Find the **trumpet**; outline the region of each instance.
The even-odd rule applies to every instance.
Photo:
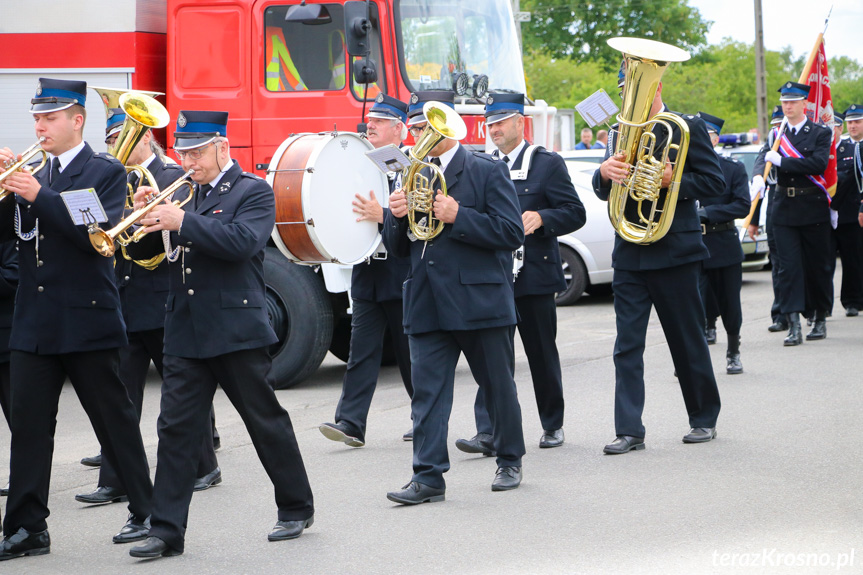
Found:
[[[42,162],[30,172],[34,174],[43,168],[46,164],[48,160],[48,156],[44,149],[40,145],[45,141],[46,137],[40,137],[38,141],[21,154],[22,158],[16,162],[11,162],[3,167],[7,168],[0,176],[0,185],[2,185],[9,176],[18,171],[25,168],[30,160],[39,154],[42,154]],[[0,190],[0,202],[12,192],[4,190]]]
[[[148,201],[146,205],[133,212],[114,227],[107,231],[103,230],[95,223],[88,226],[89,237],[91,244],[98,253],[105,257],[112,257],[116,251],[116,243],[124,247],[134,242],[138,242],[147,233],[142,227],[129,235],[129,229],[150,213],[156,206],[172,197],[175,192],[184,186],[189,186],[189,194],[184,200],[172,202],[178,207],[182,207],[192,199],[194,192],[194,185],[188,180],[195,171],[190,170]]]

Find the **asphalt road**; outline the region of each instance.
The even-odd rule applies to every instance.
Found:
[[[476,388],[463,361],[459,368],[450,431],[451,461],[446,502],[406,508],[389,503],[384,494],[410,481],[412,445],[400,439],[409,426],[409,403],[395,368],[384,368],[370,414],[366,448],[351,449],[323,438],[316,426],[333,418],[345,366],[331,357],[313,378],[296,388],[277,393],[292,417],[316,499],[316,523],[299,540],[269,544],[265,537],[277,517],[272,490],[239,417],[220,390],[214,398],[222,445],[218,455],[225,482],[193,497],[184,556],[153,561],[136,561],[110,539],[126,520],[124,504],[88,508],[73,501],[73,495],[94,488],[98,474],[77,462],[98,451],[98,444],[70,385],[63,390],[58,418],[50,504],[51,555],[0,563],[0,574],[238,574],[281,573],[626,574],[792,573],[863,572],[860,451],[855,446],[863,403],[859,373],[863,370],[863,317],[846,318],[837,300],[827,340],[784,349],[781,334],[769,334],[770,272],[744,274],[743,375],[729,376],[724,373],[725,333],[711,351],[723,402],[716,441],[701,445],[684,445],[680,439],[688,429],[687,418],[659,321],[650,321],[646,362],[646,450],[619,456],[603,456],[602,447],[613,438],[613,347],[615,332],[612,297],[587,297],[572,307],[559,309],[559,340],[567,399],[566,444],[559,449],[539,450],[540,431],[526,359],[518,343],[516,369],[527,445],[522,486],[513,492],[491,493],[494,460],[464,454],[451,447],[456,438],[473,436],[472,400]],[[159,383],[153,378],[146,390],[142,432],[154,471]],[[9,430],[0,425],[0,461],[8,461]]]

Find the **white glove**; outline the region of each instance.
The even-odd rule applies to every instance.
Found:
[[[763,176],[759,175],[753,176],[753,178],[749,188],[750,192],[750,198],[752,202],[758,197],[762,195],[765,189],[765,182]]]
[[[831,228],[836,229],[838,224],[838,211],[835,210],[831,208],[829,211],[830,213]]]
[[[781,166],[782,161],[782,157],[777,151],[769,150],[765,156],[765,160],[769,162],[778,167]]]

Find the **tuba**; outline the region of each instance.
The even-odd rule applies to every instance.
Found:
[[[646,39],[621,37],[609,39],[606,43],[624,53],[625,76],[622,107],[618,115],[619,131],[615,153],[625,153],[624,162],[632,166],[629,176],[621,183],[613,182],[608,201],[608,212],[613,227],[623,240],[636,244],[648,244],[658,241],[666,235],[673,221],[682,173],[689,145],[689,128],[683,119],[669,112],[661,112],[649,119],[650,112],[663,72],[669,63],[689,60],[689,53],[670,45]],[[663,126],[668,134],[668,141],[663,147],[660,161],[655,158],[656,137],[652,130],[657,125]],[[665,166],[672,164],[672,180],[663,196],[660,192]],[[671,144],[672,124],[677,126],[681,134],[680,144]],[[677,153],[673,161],[668,160],[671,151]]]
[[[45,141],[45,137],[40,137],[38,141],[21,154],[22,158],[16,162],[12,162],[7,165],[1,166],[6,169],[0,175],[0,186],[12,174],[18,171],[26,168],[29,161],[40,154],[42,155],[42,160],[40,164],[32,169],[31,173],[35,174],[45,166],[47,162],[47,153],[42,149],[41,144]],[[4,190],[0,190],[0,201],[6,198],[11,192]]]
[[[439,187],[443,195],[448,194],[443,172],[437,165],[424,161],[429,152],[444,139],[461,140],[467,135],[467,128],[460,116],[451,108],[438,102],[426,102],[423,107],[423,115],[428,123],[409,152],[411,164],[407,169],[404,179],[404,188],[408,209],[408,221],[411,232],[420,240],[426,241],[434,238],[442,232],[444,223],[434,217],[434,199],[435,189]],[[430,179],[421,173],[422,168],[428,168],[431,173]],[[417,220],[417,214],[424,214]]]

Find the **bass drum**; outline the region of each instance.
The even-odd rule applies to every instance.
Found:
[[[374,147],[355,133],[341,132],[320,134],[302,134],[291,136],[280,145],[273,157],[266,179],[275,192],[276,222],[272,235],[274,243],[288,259],[297,263],[310,264],[332,263],[352,265],[365,261],[374,253],[380,241],[377,221],[358,221],[352,203],[357,192],[367,197],[372,190],[379,201],[384,206],[388,196],[388,179],[365,154]]]

